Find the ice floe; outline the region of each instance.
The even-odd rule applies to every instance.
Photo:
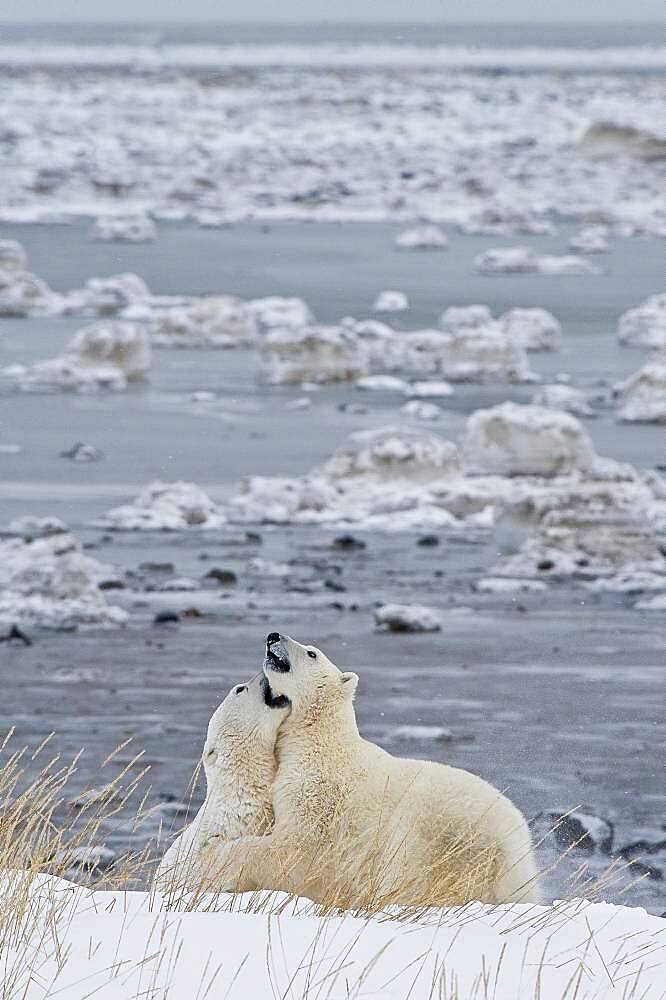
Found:
[[[164,310],[151,326],[151,339],[154,346],[169,347],[205,347],[224,348],[243,347],[253,345],[257,336],[257,314],[251,305],[233,296],[206,296],[192,299],[186,304]]]
[[[368,357],[359,338],[348,328],[340,326],[310,326],[303,328],[278,328],[267,334],[262,340],[260,346],[262,378],[270,384],[316,383],[354,380],[365,374],[368,368]]]
[[[398,334],[383,345],[383,364],[391,371],[414,376],[438,376],[453,382],[491,382],[496,381],[517,382],[529,381],[535,378],[529,367],[525,353],[519,345],[512,343],[496,323],[478,327],[461,326],[454,332],[435,330],[412,331]]]
[[[564,384],[555,383],[543,385],[539,388],[532,399],[534,405],[567,412],[579,417],[591,417],[597,415],[588,402],[588,397],[580,389]]]
[[[465,306],[452,306],[447,308],[440,317],[440,324],[443,329],[454,332],[461,328],[474,328],[487,325],[493,320],[490,308],[484,304],[473,304]]]
[[[602,159],[620,156],[631,157],[641,160],[649,161],[666,159],[666,140],[655,131],[627,124],[606,120],[593,122],[586,130],[581,141],[581,149],[589,156]]]
[[[409,418],[424,421],[436,420],[441,416],[442,410],[437,404],[427,402],[423,402],[415,399],[404,404],[399,410]]]
[[[558,320],[547,310],[540,308],[513,308],[502,315],[498,322],[503,331],[511,341],[528,351],[553,351],[559,349],[561,341],[561,326]]]
[[[67,355],[75,359],[81,366],[100,367],[118,368],[129,381],[143,378],[149,370],[151,365],[150,343],[145,329],[139,324],[116,320],[100,320],[76,332],[68,347]]]
[[[117,573],[111,568],[84,554],[75,537],[61,530],[48,531],[33,524],[15,522],[10,528],[25,536],[0,539],[0,623],[63,629],[90,626],[112,627],[124,624],[127,619],[126,611],[107,604],[98,584],[118,579]]]
[[[378,627],[393,632],[429,632],[440,631],[442,627],[442,616],[437,610],[426,606],[416,605],[387,604],[375,609],[375,621]]]
[[[666,349],[654,355],[646,364],[622,384],[621,399],[618,415],[619,419],[625,422],[638,422],[666,424]]]
[[[315,323],[315,318],[310,308],[304,300],[294,297],[269,296],[264,298],[250,300],[248,306],[255,316],[260,332],[265,332],[277,328],[298,329]]]
[[[447,248],[449,240],[446,234],[439,226],[432,224],[425,224],[404,230],[396,237],[395,245],[401,249],[420,250],[437,250]]]
[[[546,275],[589,275],[602,273],[600,268],[580,255],[540,255],[530,248],[523,246],[504,248],[492,248],[474,257],[474,267],[479,273],[491,275],[509,273],[538,273]]]
[[[666,293],[652,295],[642,304],[623,313],[618,322],[618,339],[623,345],[658,349],[666,347]]]
[[[65,355],[27,365],[15,364],[0,370],[0,379],[6,379],[20,390],[40,392],[58,390],[86,393],[100,391],[121,391],[127,388],[127,379],[120,369],[111,365],[94,366],[80,361],[76,356]]]
[[[116,316],[129,308],[144,304],[151,294],[147,285],[138,275],[131,273],[122,273],[106,277],[94,277],[88,280],[83,288],[70,292],[66,298],[65,311],[74,314],[109,316]]]
[[[203,490],[194,484],[181,481],[171,482],[155,481],[142,490],[133,503],[114,508],[98,519],[96,523],[109,530],[131,530],[176,531],[188,529],[213,530],[222,527],[226,522],[225,515]]]
[[[0,317],[20,317],[57,315],[63,309],[63,297],[50,289],[46,283],[27,270],[28,260],[26,251],[18,241],[7,239],[0,241]]]
[[[136,215],[124,215],[114,216],[104,215],[97,218],[91,230],[91,236],[94,240],[139,243],[154,241],[156,235],[155,223],[148,216],[140,214]]]
[[[591,225],[583,228],[569,240],[568,248],[575,253],[603,253],[607,252],[609,248],[608,241],[608,227],[604,225]]]
[[[404,292],[392,290],[385,290],[379,293],[373,305],[373,312],[400,312],[409,309],[409,300]]]
[[[463,451],[466,467],[469,473],[483,475],[522,476],[557,476],[575,471],[588,472],[594,469],[596,458],[591,440],[582,426],[572,415],[543,407],[506,402],[491,408],[478,410],[471,415],[467,423]]]

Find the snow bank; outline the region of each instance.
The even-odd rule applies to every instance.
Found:
[[[264,336],[260,346],[262,378],[270,384],[289,384],[305,382],[321,383],[353,380],[366,373],[368,366],[368,356],[360,340],[352,330],[342,326],[311,326],[306,328],[276,329]]]
[[[427,224],[410,228],[402,232],[396,237],[395,245],[401,249],[420,250],[435,250],[447,248],[449,242],[446,233],[437,225]]]
[[[375,621],[378,627],[393,632],[429,632],[440,631],[442,627],[442,617],[437,610],[426,606],[416,605],[387,604],[375,609]]]
[[[639,306],[626,311],[620,318],[618,324],[618,339],[623,345],[661,349],[666,349],[666,293],[651,296]]]
[[[644,422],[666,424],[666,349],[652,357],[650,361],[623,383],[621,394],[621,403],[618,413],[619,419],[626,422]]]
[[[586,395],[580,390],[571,386],[557,383],[544,385],[536,392],[532,400],[533,405],[567,412],[579,417],[591,417],[596,415],[594,410],[590,406]]]
[[[200,347],[229,348],[249,346],[255,343],[257,335],[257,315],[251,305],[233,296],[208,296],[194,299],[187,304],[164,311],[151,327],[151,340],[154,345],[165,347]]]
[[[538,475],[547,477],[566,474],[573,471],[588,472],[594,469],[595,455],[591,440],[579,422],[569,414],[533,405],[521,405],[508,402],[494,407],[475,411],[467,421],[463,453],[467,470],[470,474],[512,476]]]
[[[480,273],[490,275],[508,273],[538,273],[549,275],[601,274],[601,270],[585,258],[577,255],[540,255],[530,248],[523,246],[505,248],[492,248],[478,255],[474,260],[474,268]]]
[[[561,326],[558,320],[547,310],[540,308],[513,308],[501,316],[499,320],[500,327],[510,340],[526,350],[531,351],[551,351],[559,349],[561,338]]]
[[[202,489],[193,484],[179,481],[169,483],[156,481],[149,485],[139,494],[134,503],[114,508],[96,522],[107,530],[150,530],[175,531],[188,529],[213,530],[222,527],[226,521],[225,516]]]
[[[138,243],[151,242],[156,238],[156,228],[154,223],[147,215],[100,216],[96,220],[91,231],[91,237],[96,240],[103,241],[112,241]]]
[[[399,312],[409,309],[409,301],[407,296],[403,292],[392,290],[385,290],[379,293],[373,305],[373,312]]]
[[[118,579],[115,570],[82,553],[80,544],[72,535],[60,530],[50,521],[51,531],[44,524],[38,525],[34,521],[10,525],[14,531],[18,530],[25,536],[0,539],[0,623],[34,626],[57,629],[68,629],[84,626],[112,627],[124,624],[128,616],[122,609],[107,605],[99,586],[101,582]]]
[[[17,971],[16,994],[27,1000],[42,1000],[45,982],[61,1000],[81,1000],[83,990],[101,1000],[117,1000],[149,993],[181,1000],[200,994],[210,1000],[233,1000],[317,996],[323,988],[330,999],[365,996],[393,1000],[421,1000],[438,995],[469,1000],[479,995],[479,983],[489,984],[495,998],[561,1000],[579,983],[578,1000],[616,1000],[631,996],[655,1000],[661,997],[666,962],[660,940],[664,921],[639,909],[578,900],[560,901],[550,906],[520,904],[493,906],[475,903],[445,910],[429,910],[402,922],[384,914],[370,920],[345,914],[320,918],[308,902],[263,894],[209,897],[177,907],[162,895],[128,891],[91,891],[63,880],[38,875],[27,895],[26,939],[16,934],[8,943],[5,968]]]

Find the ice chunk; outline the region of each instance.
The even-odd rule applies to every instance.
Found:
[[[133,215],[105,216],[98,217],[91,230],[91,235],[93,239],[101,241],[116,241],[137,243],[150,242],[156,238],[156,228],[154,223],[148,216],[141,214]]]
[[[496,323],[492,323],[484,327],[460,327],[456,333],[450,333],[439,330],[421,330],[398,334],[390,341],[384,342],[383,365],[391,371],[420,376],[439,375],[454,382],[474,382],[497,381],[518,382],[532,379],[525,353],[518,345],[511,343]]]
[[[500,316],[499,323],[502,329],[511,341],[528,351],[550,351],[559,349],[561,336],[561,326],[558,320],[547,310],[540,308],[514,308]]]
[[[57,389],[66,391],[95,392],[99,390],[122,391],[127,387],[127,379],[120,369],[111,365],[94,366],[80,361],[76,356],[72,355],[36,362],[29,366],[15,365],[0,371],[0,376],[11,379],[18,388],[24,391],[44,392]]]
[[[225,525],[226,519],[222,512],[202,489],[193,484],[181,481],[168,482],[154,481],[139,494],[134,503],[112,509],[98,521],[100,525],[111,530],[152,530],[175,531],[193,528],[210,531]]]
[[[389,375],[370,375],[359,379],[355,382],[357,388],[362,390],[379,391],[391,391],[403,393],[409,392],[410,386],[406,381],[395,376]]]
[[[666,611],[666,593],[663,593],[642,600],[636,603],[635,607],[637,610],[656,611]]]
[[[0,239],[0,272],[13,271],[26,271],[28,263],[28,255],[21,243],[13,239]]]
[[[154,345],[173,347],[204,347],[231,348],[251,345],[255,342],[257,334],[257,321],[255,312],[248,304],[233,296],[211,296],[194,299],[188,304],[166,310],[158,319],[153,328],[151,338]]]
[[[151,354],[148,336],[144,328],[138,324],[115,320],[101,320],[78,331],[68,345],[66,357],[72,359],[77,365],[99,368],[111,367],[119,370],[130,381],[143,378],[151,366]]]
[[[403,292],[391,290],[386,290],[379,293],[374,303],[373,308],[374,312],[397,312],[409,309],[409,301],[407,296]]]
[[[454,739],[451,730],[444,726],[413,724],[399,726],[393,731],[392,735],[394,739],[407,741],[434,740],[442,742],[450,742]]]
[[[586,395],[580,390],[564,384],[549,384],[541,387],[535,394],[532,400],[534,405],[567,412],[579,417],[591,417],[596,415],[590,406]]]
[[[569,240],[569,249],[574,252],[587,253],[603,253],[608,251],[608,227],[604,225],[592,225],[583,228]]]
[[[353,380],[365,374],[368,367],[368,355],[359,339],[349,327],[311,326],[305,328],[277,329],[265,336],[261,343],[261,367],[263,379],[272,384],[290,384],[308,381],[315,383]]]
[[[315,318],[308,305],[301,298],[272,296],[248,301],[248,306],[255,315],[260,333],[276,328],[298,329],[315,323]]]
[[[650,297],[638,307],[628,310],[620,317],[618,325],[618,339],[623,345],[652,348],[666,349],[666,293],[662,293]]]
[[[475,585],[474,589],[481,593],[498,593],[531,592],[544,591],[548,589],[548,585],[542,581],[517,578],[503,577],[487,577],[479,580]]]
[[[401,412],[407,416],[417,420],[429,421],[438,419],[441,415],[442,411],[440,407],[436,404],[416,400],[412,400],[401,406]]]
[[[522,475],[557,476],[577,470],[585,472],[593,469],[596,458],[590,438],[577,420],[569,414],[533,405],[523,405],[507,402],[494,407],[475,411],[468,419],[463,450],[467,471],[473,474],[511,476]]]
[[[337,451],[322,467],[323,474],[337,480],[370,474],[385,481],[397,478],[425,482],[458,473],[460,467],[457,447],[453,443],[436,435],[420,431],[387,427],[376,430],[365,431],[352,435],[349,445]]]
[[[407,391],[410,396],[420,399],[438,398],[445,397],[452,395],[454,390],[448,382],[432,380],[433,381],[417,381],[408,385]]]
[[[538,255],[533,249],[523,246],[503,248],[492,248],[478,255],[474,260],[474,266],[477,271],[484,274],[523,273],[538,273],[552,275],[587,274],[600,274],[601,270],[583,257],[576,255]]]
[[[396,246],[403,249],[422,250],[433,250],[446,248],[448,244],[448,238],[446,234],[439,226],[430,223],[410,228],[400,233],[396,238],[395,242]]]
[[[420,605],[387,604],[375,609],[375,621],[378,627],[394,632],[429,632],[440,631],[442,627],[442,619],[440,613],[435,609]]]
[[[626,422],[644,422],[666,424],[666,350],[655,355],[623,384],[620,408],[618,414],[619,419]]]
[[[0,266],[0,317],[20,317],[57,315],[63,308],[63,297],[51,290],[46,283],[28,271],[18,269],[11,264],[3,270]]]
[[[12,538],[0,541],[0,623],[20,624],[59,629],[90,625],[107,627],[125,624],[127,614],[119,608],[107,605],[98,584],[118,575],[111,568],[82,553],[80,544],[73,536],[62,531],[51,533],[42,532],[31,538],[28,524],[23,524],[26,538]]]
[[[619,156],[627,156],[646,161],[661,160],[666,159],[666,140],[655,133],[633,125],[606,120],[592,122],[581,139],[581,150],[592,158],[608,158],[613,159]]]
[[[83,313],[91,315],[114,316],[131,306],[143,304],[150,295],[147,285],[138,275],[131,273],[123,273],[105,278],[90,278],[84,288],[71,292],[65,299],[65,311],[72,313]]]
[[[440,318],[440,324],[444,330],[455,331],[462,327],[477,327],[484,326],[492,321],[492,315],[488,306],[480,304],[475,304],[464,306],[451,306],[444,311]]]

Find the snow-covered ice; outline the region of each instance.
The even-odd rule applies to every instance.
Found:
[[[74,355],[67,355],[26,365],[16,364],[0,370],[0,377],[8,380],[21,390],[39,392],[56,390],[73,391],[85,393],[100,391],[121,391],[127,388],[127,380],[121,369],[111,365],[101,365],[95,366],[82,362]]]
[[[142,490],[133,503],[114,508],[98,519],[97,523],[108,530],[131,530],[176,531],[189,529],[212,530],[222,527],[226,521],[224,514],[201,488],[193,484],[180,481],[172,482],[155,481]]]
[[[559,349],[561,342],[561,326],[558,320],[547,310],[540,308],[513,308],[502,315],[499,319],[499,323],[502,329],[511,341],[528,351],[551,351]]]
[[[449,242],[446,233],[439,226],[432,224],[426,224],[403,230],[396,238],[395,242],[396,246],[402,249],[419,250],[437,250],[446,248]]]
[[[298,329],[315,323],[315,318],[310,308],[304,300],[294,297],[271,296],[249,301],[248,306],[255,316],[260,332],[265,332],[274,329]]]
[[[648,362],[622,384],[620,406],[618,412],[619,419],[626,422],[666,424],[666,349],[653,355]]]
[[[97,218],[91,230],[91,236],[94,240],[139,243],[154,241],[156,235],[155,223],[147,215],[138,214],[134,215],[122,215],[116,216],[104,215]]]
[[[565,384],[554,383],[544,385],[539,388],[532,399],[532,403],[537,406],[549,408],[570,413],[578,417],[591,417],[596,415],[589,403],[588,398],[582,390]]]
[[[440,324],[444,330],[456,331],[463,327],[480,327],[488,324],[493,320],[490,308],[484,304],[473,304],[465,306],[452,306],[447,308],[440,317]]]
[[[257,314],[251,304],[232,296],[208,296],[191,299],[188,303],[164,310],[151,325],[151,339],[154,346],[177,347],[203,347],[224,348],[253,346],[257,336]]]
[[[375,621],[378,627],[393,632],[430,632],[442,630],[442,615],[435,609],[419,605],[385,604],[375,610]]]
[[[588,275],[601,273],[601,269],[582,256],[573,254],[563,255],[540,255],[526,245],[507,248],[492,248],[479,254],[474,260],[474,267],[479,273],[491,275],[509,273],[538,273],[546,275]]]
[[[608,241],[608,227],[604,225],[591,225],[583,228],[569,240],[568,248],[575,253],[603,253],[607,252],[609,248]]]
[[[651,296],[640,305],[625,312],[620,318],[618,324],[618,338],[620,343],[629,346],[662,349],[666,349],[666,293],[662,293]]]
[[[272,384],[290,384],[308,382],[319,383],[335,381],[349,381],[359,378],[367,372],[368,364],[367,354],[359,338],[348,328],[341,326],[312,326],[297,328],[278,328],[267,334],[260,343],[261,361],[261,373],[264,380]]]
[[[151,365],[150,343],[145,329],[139,324],[116,320],[100,320],[76,332],[68,347],[66,355],[76,360],[79,364],[94,367],[110,367],[119,369],[129,381],[143,378],[149,370]]]
[[[394,290],[385,290],[379,293],[373,305],[373,311],[382,313],[399,312],[409,309],[409,301],[407,296],[403,292]]]
[[[404,404],[399,410],[409,418],[425,421],[435,420],[439,418],[442,412],[440,407],[436,404],[422,401],[414,399]]]
[[[65,312],[76,314],[108,316],[116,316],[129,308],[145,304],[150,295],[147,285],[138,275],[126,272],[106,277],[94,277],[88,280],[83,288],[70,292],[65,299]]]

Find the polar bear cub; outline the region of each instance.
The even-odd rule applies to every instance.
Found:
[[[473,900],[494,903],[537,900],[536,870],[530,833],[522,814],[496,788],[469,772],[430,761],[395,758],[358,734],[353,704],[358,675],[340,671],[318,648],[302,645],[287,636],[272,633],[267,637],[264,670],[272,698],[287,698],[291,709],[280,727],[276,748],[278,767],[273,787],[274,828],[268,836],[238,840],[228,875],[257,882],[267,888],[287,890],[333,906],[378,908],[393,904],[410,906],[453,905]]]
[[[206,799],[192,822],[177,838],[163,857],[156,875],[156,887],[163,891],[215,891],[218,848],[221,843],[252,834],[260,836],[270,831],[274,820],[271,791],[277,770],[275,748],[277,732],[289,711],[287,699],[272,695],[265,677],[259,674],[250,681],[233,687],[210,719],[202,757],[207,786]]]

